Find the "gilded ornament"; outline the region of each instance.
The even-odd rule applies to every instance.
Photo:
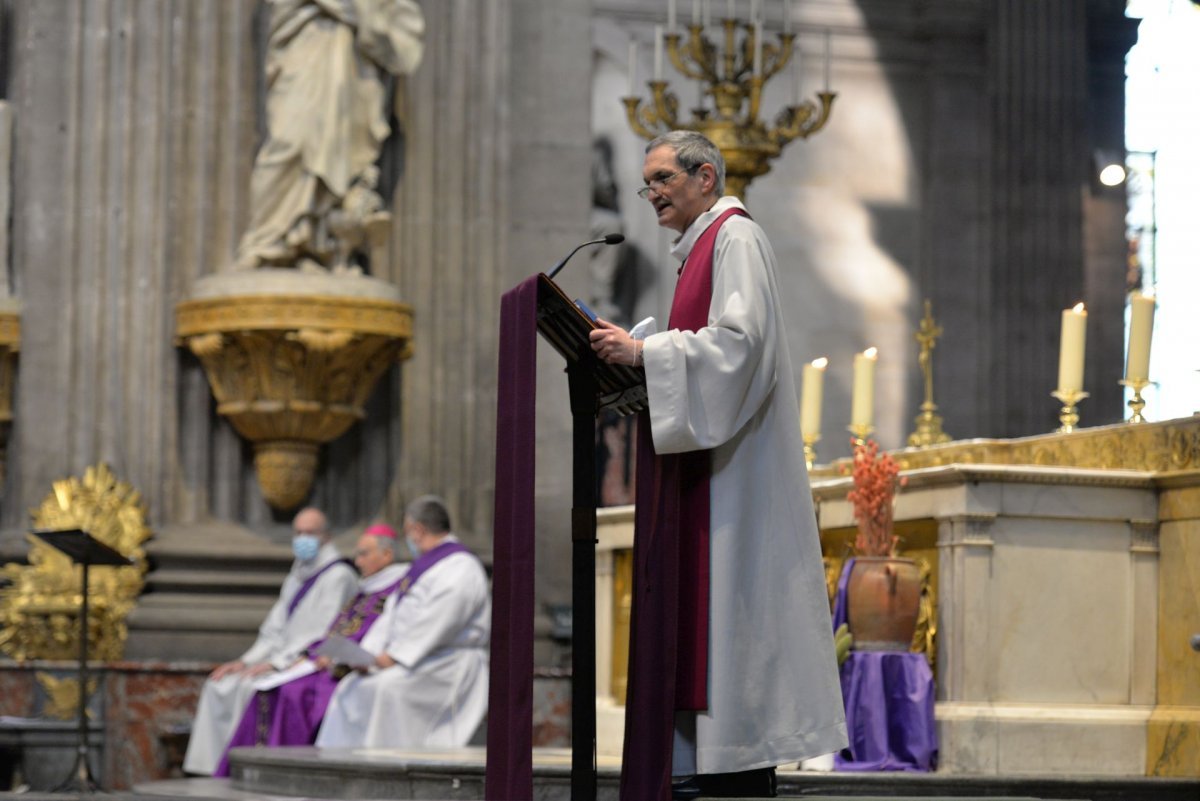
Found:
[[[68,720],[76,718],[79,708],[79,679],[70,677],[59,678],[43,671],[37,671],[34,676],[45,693],[46,698],[42,713],[45,717],[57,720]],[[87,683],[87,695],[92,697],[97,687],[97,681],[91,678]],[[89,718],[93,717],[91,708],[84,710]]]
[[[253,443],[256,475],[265,499],[273,508],[290,511],[306,500],[316,474],[320,446],[336,438],[365,417],[364,405],[378,380],[388,367],[411,354],[412,311],[407,305],[384,297],[345,295],[307,295],[295,293],[209,297],[185,301],[177,306],[177,336],[197,357],[206,372],[219,412],[242,437]],[[368,289],[379,289],[369,279],[359,278],[358,282]],[[295,285],[302,285],[304,276],[296,276]]]
[[[142,544],[152,535],[145,521],[146,512],[140,494],[103,464],[88,468],[82,479],[75,477],[57,481],[38,508],[31,510],[33,526],[38,529],[82,529],[135,562],[128,567],[95,566],[89,570],[89,613],[88,626],[91,657],[102,661],[120,659],[127,634],[126,618],[142,589],[147,566]],[[0,652],[16,660],[41,659],[76,660],[79,655],[79,608],[81,600],[81,570],[64,554],[30,535],[29,565],[5,564],[0,573],[12,583],[0,592]]]

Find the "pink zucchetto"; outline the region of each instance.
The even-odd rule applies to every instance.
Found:
[[[395,529],[384,523],[377,523],[368,527],[364,532],[365,535],[382,537],[394,540],[398,539],[398,535]]]

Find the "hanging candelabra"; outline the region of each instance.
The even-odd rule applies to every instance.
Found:
[[[737,18],[732,0],[726,3],[726,16],[716,25],[711,24],[708,0],[692,2],[692,22],[681,35],[676,26],[675,0],[669,1],[667,30],[656,24],[654,35],[655,57],[653,79],[648,84],[651,99],[646,104],[636,93],[636,44],[630,44],[629,96],[622,98],[632,131],[648,140],[674,129],[691,129],[706,135],[721,151],[726,163],[726,192],[743,198],[751,180],[768,172],[785,145],[797,138],[805,138],[822,129],[828,122],[836,93],[830,91],[831,38],[828,31],[824,37],[824,90],[816,93],[816,100],[801,100],[799,59],[796,53],[796,36],[791,30],[791,1],[785,0],[783,30],[773,42],[765,39],[761,2],[752,0],[749,21]],[[780,110],[770,128],[760,118],[764,85],[792,63],[792,102]],[[699,84],[700,101],[689,120],[681,119],[679,98],[663,77],[663,48],[678,72]],[[711,99],[711,109],[706,106],[705,99]]]

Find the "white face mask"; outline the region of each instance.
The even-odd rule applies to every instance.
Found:
[[[292,543],[294,556],[302,562],[309,562],[316,558],[320,549],[320,538],[312,534],[298,534],[293,537]]]

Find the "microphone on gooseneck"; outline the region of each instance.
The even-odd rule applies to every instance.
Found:
[[[600,244],[609,245],[614,245],[622,243],[625,239],[624,235],[617,233],[611,233],[606,235],[602,238],[583,243],[576,247],[549,272],[547,277],[552,279],[565,265],[572,256],[581,249],[588,246]]]

